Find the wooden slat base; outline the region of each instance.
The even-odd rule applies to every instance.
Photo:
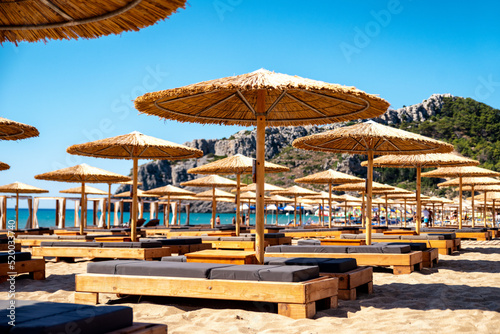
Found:
[[[474,239],[478,241],[484,241],[491,240],[491,235],[488,231],[486,232],[455,232],[457,238],[464,239]]]
[[[337,277],[339,280],[339,289],[338,298],[344,300],[355,300],[357,297],[357,292],[363,291],[369,293],[367,294],[372,294],[373,267],[359,267],[351,271],[344,273],[321,273],[321,276],[332,277]]]
[[[423,259],[422,263],[423,267],[428,268],[432,268],[438,265],[439,259],[439,254],[438,249],[435,248],[431,248],[424,251],[423,252]]]
[[[18,241],[17,240],[14,244],[14,251],[16,251],[17,252],[21,250],[21,243]],[[0,244],[0,251],[8,251],[9,249],[9,245],[7,244]]]
[[[206,250],[202,251],[185,254],[186,258],[186,262],[198,262],[213,263],[236,264],[240,265],[245,264],[257,264],[257,260],[256,256],[255,251],[221,250]]]
[[[75,258],[104,258],[127,259],[134,259],[149,260],[158,259],[164,256],[171,256],[170,248],[106,248],[84,247],[34,247],[32,250],[32,255],[39,257]]]
[[[358,265],[365,266],[372,266],[393,267],[394,274],[402,274],[409,273],[422,269],[422,262],[423,256],[421,251],[415,251],[405,254],[391,254],[369,253],[266,253],[265,257],[284,257],[288,258],[295,257],[320,258],[356,258]]]
[[[14,272],[18,274],[16,275],[22,274],[29,273],[31,278],[35,280],[45,280],[45,261],[42,259],[30,259],[32,260],[20,261],[15,261],[15,268],[10,268],[8,263],[4,263],[0,264],[0,283],[5,282],[8,278],[10,272]]]
[[[98,301],[98,293],[106,293],[136,295],[161,296],[234,300],[240,300],[278,303],[279,314],[287,315],[293,318],[302,318],[315,316],[315,301],[329,298],[330,305],[334,305],[338,290],[338,278],[323,277],[303,282],[274,282],[252,281],[220,280],[212,280],[196,278],[164,277],[93,274],[81,274],[76,276],[75,293],[75,302],[94,304]]]

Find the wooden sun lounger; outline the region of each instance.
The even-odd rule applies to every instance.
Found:
[[[31,236],[27,237],[21,236],[17,238],[17,242],[19,242],[24,247],[40,247],[42,242],[57,242],[61,241],[68,242],[92,242],[96,241],[105,242],[112,242],[117,240],[111,240],[118,237],[120,241],[127,241],[120,238],[131,238],[128,236],[94,236],[88,236],[88,237],[77,235],[62,235],[52,234],[54,235],[35,236]],[[99,238],[101,240],[96,240]]]
[[[369,294],[373,293],[373,267],[359,267],[351,271],[344,273],[320,273],[321,276],[331,277],[335,277],[339,279],[338,298],[344,300],[356,300],[358,293],[363,292]]]
[[[478,241],[484,241],[491,240],[491,233],[490,231],[482,232],[455,232],[457,231],[453,232],[456,234],[457,238],[464,239],[474,239]]]
[[[402,254],[391,254],[369,253],[291,253],[265,253],[265,257],[296,257],[323,258],[355,258],[359,266],[369,266],[392,267],[394,275],[405,274],[409,274],[414,271],[420,271],[423,266],[423,253],[420,251],[413,251],[413,252]]]
[[[9,249],[9,245],[6,243],[2,243],[4,244],[0,244],[0,251],[8,251]],[[13,250],[16,251],[16,252],[21,250],[21,243],[16,241],[14,245],[14,246]]]
[[[4,263],[0,263],[0,283],[7,281],[8,277],[15,274],[16,276],[22,274],[28,273],[32,279],[37,280],[45,280],[45,261],[42,259],[33,259],[19,260],[18,258],[13,266],[9,264],[9,262]]]
[[[98,304],[98,293],[109,293],[116,294],[200,298],[278,303],[278,314],[296,319],[305,318],[312,318],[316,313],[316,301],[325,301],[328,308],[337,308],[338,278],[322,277],[302,282],[278,282],[223,280],[196,278],[122,275],[90,274],[76,274],[75,303],[88,304]]]

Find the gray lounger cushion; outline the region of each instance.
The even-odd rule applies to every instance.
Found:
[[[347,250],[348,253],[376,253],[397,254],[402,254],[411,252],[411,247],[403,244],[395,243],[391,245],[385,243],[377,243],[372,245],[354,246],[349,246]]]
[[[106,248],[161,248],[162,246],[160,242],[77,242],[63,241],[47,242],[43,241],[45,242],[41,242],[41,247],[69,247],[73,248],[78,247]]]
[[[425,243],[420,243],[416,242],[418,243],[390,243],[387,245],[406,245],[410,246],[411,251],[423,251],[427,249],[427,244]]]
[[[102,242],[102,248],[161,248],[162,244],[160,242],[154,241],[141,241],[139,242]]]
[[[320,240],[312,239],[301,239],[297,241],[297,245],[321,245],[321,244]]]
[[[266,252],[279,253],[347,253],[348,246],[326,246],[310,245],[312,246],[306,245],[277,245],[275,246],[269,246],[266,248]]]
[[[255,237],[249,237],[237,236],[233,236],[231,237],[220,237],[220,241],[255,241]]]
[[[357,268],[357,264],[356,259],[350,258],[335,259],[315,258],[275,258],[275,260],[270,260],[268,265],[295,265],[318,266],[321,273],[344,273],[353,270]]]
[[[269,281],[288,282],[299,282],[308,280],[319,277],[319,268],[316,266],[290,266],[254,265],[235,265],[237,266],[213,269],[210,274],[210,279],[233,280]]]
[[[42,241],[40,245],[42,247],[72,247],[70,248],[79,247],[85,247],[100,248],[102,243],[100,242],[81,242],[61,241]]]
[[[186,262],[186,256],[184,255],[180,255],[176,256],[166,256],[161,258],[161,261],[174,262]]]
[[[281,238],[285,237],[285,234],[283,233],[264,233],[264,238]],[[255,233],[241,233],[240,236],[245,237],[255,237]]]
[[[85,333],[102,334],[132,326],[133,320],[133,313],[132,308],[123,306],[94,306],[64,303],[20,301],[16,301],[16,318],[15,327],[10,326],[7,321],[9,312],[8,308],[8,301],[0,301],[0,317],[5,320],[0,322],[0,333],[25,334],[58,333]]]
[[[31,253],[29,252],[14,252],[14,254],[9,254],[9,252],[0,252],[0,263],[7,263],[10,261],[15,260],[15,262],[30,260],[31,258]],[[11,258],[8,257],[11,256]]]
[[[202,236],[201,240],[202,239],[204,241],[220,241],[221,239],[221,237],[213,236]]]

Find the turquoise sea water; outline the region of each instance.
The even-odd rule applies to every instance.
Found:
[[[38,222],[40,227],[48,227],[56,225],[56,213],[55,209],[39,209],[37,213]],[[209,224],[211,219],[211,213],[190,213],[190,225]],[[28,209],[19,209],[19,228],[24,228],[29,215]],[[286,225],[289,221],[293,220],[293,213],[289,214],[279,213],[278,224]],[[235,213],[220,213],[221,224],[231,224]],[[66,226],[74,226],[74,210],[66,210]],[[7,209],[7,221],[11,220],[15,221],[16,214],[14,209]],[[267,224],[276,224],[276,216],[274,212],[267,215]],[[303,214],[303,220],[304,222],[310,219],[316,222],[318,221],[318,217]],[[93,210],[88,210],[87,217],[88,225],[92,225],[93,214]],[[180,221],[181,225],[186,224],[186,214],[181,212]],[[255,223],[255,216],[252,212],[250,215],[250,224]],[[125,212],[123,221],[126,222],[129,220],[129,212]],[[163,224],[163,212],[159,213],[160,224]],[[149,220],[149,212],[144,212],[144,219]],[[113,225],[114,215],[111,212],[111,222]],[[100,213],[99,211],[98,217],[100,217]],[[170,220],[172,222],[172,214]]]

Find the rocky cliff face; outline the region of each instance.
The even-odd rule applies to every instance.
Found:
[[[188,169],[203,165],[217,157],[227,157],[238,153],[250,157],[255,157],[256,149],[256,130],[243,130],[226,139],[196,139],[190,142],[184,143],[184,145],[202,150],[204,154],[203,158],[176,162],[171,162],[164,160],[152,161],[140,166],[138,173],[139,182],[143,183],[142,189],[146,190],[170,184],[177,186],[183,182],[196,178],[197,175],[187,173]],[[266,159],[270,160],[280,155],[284,148],[289,147],[294,139],[332,129],[344,125],[339,123],[325,126],[306,126],[270,128],[266,129]],[[421,103],[395,110],[391,109],[375,120],[381,123],[391,125],[396,125],[402,122],[422,121],[434,115],[440,111],[445,97],[456,98],[448,94],[440,95],[436,94]],[[325,158],[322,168],[331,168],[335,164],[335,169],[345,173],[366,177],[366,169],[360,166],[361,157],[344,154],[336,164],[337,158],[331,157]],[[207,212],[211,210],[211,202],[194,202],[191,206],[191,212]],[[219,203],[217,208],[218,212],[232,212],[235,204]],[[124,185],[117,190],[117,192],[128,191],[130,186]],[[208,190],[205,188],[188,188],[197,192]]]

